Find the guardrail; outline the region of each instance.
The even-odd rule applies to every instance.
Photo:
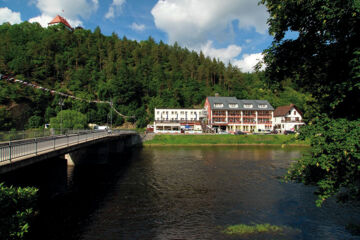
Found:
[[[69,146],[73,144],[84,142],[101,138],[108,136],[115,135],[130,133],[134,133],[134,131],[125,131],[117,130],[115,131],[80,131],[77,133],[68,134],[64,135],[57,135],[39,138],[29,139],[18,141],[10,141],[6,143],[0,143],[0,162],[11,161],[17,158],[23,157],[29,155],[34,155],[51,150],[55,150],[62,147]]]

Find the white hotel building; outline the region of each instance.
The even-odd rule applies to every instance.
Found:
[[[202,121],[206,116],[206,112],[202,109],[159,109],[155,108],[154,125],[154,132],[157,133],[202,133]]]

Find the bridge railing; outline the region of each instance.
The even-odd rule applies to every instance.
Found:
[[[63,135],[57,135],[38,138],[29,139],[17,141],[11,141],[4,143],[0,143],[0,162],[11,161],[15,159],[29,155],[37,155],[44,152],[58,149],[59,148],[82,142],[90,141],[112,135],[116,135],[124,133],[129,133],[134,131],[124,131],[120,130],[110,131],[94,131],[87,130],[83,131],[79,131],[75,133]]]

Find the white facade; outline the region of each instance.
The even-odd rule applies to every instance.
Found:
[[[300,126],[304,125],[302,114],[293,106],[294,107],[291,107],[289,111],[281,116],[275,116],[274,119],[274,124],[276,129],[283,133],[285,131],[294,131],[298,130]]]
[[[204,109],[155,109],[154,120],[154,132],[157,133],[202,133],[202,128],[201,121],[207,115],[204,115]]]

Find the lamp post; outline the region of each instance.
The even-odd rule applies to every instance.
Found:
[[[111,124],[110,127],[110,131],[112,128],[112,111],[113,103],[111,98],[110,101],[110,117],[111,121],[110,119]]]
[[[61,108],[60,115],[61,122],[60,123],[60,134],[62,134],[62,107],[64,104],[64,100],[62,99],[60,99],[59,104]]]

